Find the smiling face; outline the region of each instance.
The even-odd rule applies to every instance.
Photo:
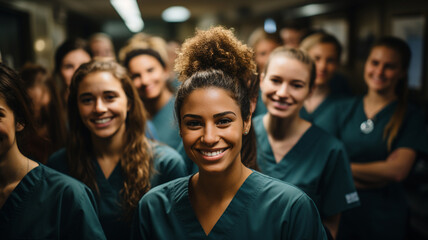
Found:
[[[310,92],[309,86],[310,78],[310,67],[307,65],[295,59],[280,55],[278,55],[271,59],[265,75],[264,75],[260,84],[262,93],[262,98],[268,110],[269,114],[276,117],[285,118],[298,116],[300,110],[303,105],[304,100],[307,98]]]
[[[81,119],[83,123],[88,129],[90,131],[93,138],[110,138],[114,136],[123,136],[126,126],[127,111],[129,111],[128,100],[120,81],[108,72],[93,72],[84,77],[78,86],[77,96],[78,108]]]
[[[20,131],[23,129],[22,125],[16,123],[15,118],[13,112],[6,103],[4,97],[0,95],[0,158],[1,158],[10,151],[9,150],[17,144],[16,139],[16,131]]]
[[[159,97],[163,91],[168,91],[166,84],[168,76],[168,72],[155,57],[148,55],[140,55],[133,58],[129,61],[129,71],[135,87],[138,89],[139,94],[142,99],[153,99]]]
[[[383,93],[388,92],[395,91],[395,88],[399,80],[405,76],[406,72],[403,70],[399,53],[393,49],[383,46],[379,46],[372,49],[368,58],[365,65],[365,69],[364,78],[367,85],[370,91],[374,91]]]
[[[330,43],[318,43],[308,50],[308,53],[314,61],[316,65],[316,75],[315,84],[320,85],[327,84],[328,82],[333,76],[338,66],[339,61],[338,57],[338,53],[336,48],[334,44]]]
[[[223,172],[227,170],[241,165],[241,159],[242,137],[245,131],[249,131],[250,125],[250,120],[244,122],[241,116],[241,112],[239,106],[226,90],[218,88],[210,87],[195,90],[184,100],[180,114],[181,121],[180,128],[184,146],[187,154],[198,166],[200,171],[209,172]]]
[[[61,67],[60,69],[63,80],[67,87],[69,87],[71,83],[72,77],[74,73],[81,64],[89,62],[91,59],[90,55],[85,51],[81,49],[77,49],[72,51],[71,51],[67,54],[64,57],[62,61]]]

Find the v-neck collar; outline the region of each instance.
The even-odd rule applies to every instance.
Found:
[[[247,178],[237,192],[228,206],[214,226],[208,235],[206,235],[200,223],[190,202],[189,189],[190,181],[192,176],[188,176],[186,183],[181,186],[176,192],[181,194],[176,194],[175,199],[176,205],[174,209],[178,217],[183,224],[184,229],[190,239],[198,238],[199,239],[219,239],[229,235],[234,229],[235,224],[239,223],[242,216],[248,212],[248,207],[256,197],[258,192],[263,188],[261,181],[256,181],[260,173],[253,172]]]
[[[93,158],[93,162],[95,169],[95,173],[98,185],[111,185],[120,184],[121,188],[123,183],[123,178],[121,170],[120,162],[118,162],[114,169],[108,178],[105,176],[96,158]]]
[[[306,139],[310,136],[314,128],[314,127],[313,123],[303,134],[293,147],[283,156],[279,162],[276,162],[271,144],[270,144],[267,131],[263,123],[260,133],[261,135],[261,141],[259,142],[265,142],[268,144],[264,144],[266,148],[264,149],[268,152],[269,156],[272,156],[272,159],[268,159],[274,162],[276,166],[281,166],[285,164],[286,164],[286,158],[289,159],[296,159],[292,156],[296,155],[299,156],[301,151],[306,149],[307,145],[306,143]]]
[[[317,115],[319,115],[322,111],[323,113],[325,109],[333,100],[333,98],[331,94],[329,94],[315,109],[314,111],[310,112],[308,112],[304,105],[301,109],[301,110],[303,113],[305,115],[309,117],[311,122]]]
[[[373,118],[370,118],[374,121],[381,118],[386,114],[390,112],[389,109],[394,108],[395,108],[396,105],[398,101],[397,100],[393,100],[393,101],[389,103],[376,113]],[[368,119],[364,109],[364,97],[361,97],[360,101],[360,105],[359,107],[361,115],[364,118],[361,120],[366,120]]]

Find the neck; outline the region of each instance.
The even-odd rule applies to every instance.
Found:
[[[205,199],[210,199],[214,201],[220,201],[227,198],[233,198],[233,197],[239,189],[246,179],[252,172],[251,170],[246,167],[239,161],[233,169],[227,170],[221,173],[209,173],[201,171],[192,178],[193,186],[194,191],[207,197]]]
[[[166,88],[165,88],[158,97],[151,99],[144,99],[143,102],[145,107],[147,111],[150,115],[150,117],[152,117],[164,107],[168,102],[172,96],[172,93]]]
[[[99,138],[93,137],[92,139],[94,150],[95,157],[98,159],[119,159],[122,152],[123,151],[124,133],[120,134],[118,133],[113,136],[109,138]]]
[[[368,103],[377,104],[387,104],[397,99],[397,97],[393,91],[384,92],[380,92],[371,90],[369,90],[365,97],[365,99]]]
[[[304,120],[300,118],[298,114],[294,116],[286,118],[280,118],[272,115],[268,113],[268,114],[265,115],[263,119],[263,123],[269,135],[273,138],[277,140],[284,140],[288,138],[293,137],[294,135],[299,133],[299,129],[301,124]]]
[[[312,93],[310,97],[314,96],[315,97],[322,97],[324,98],[328,96],[330,92],[330,88],[328,84],[317,84],[319,85],[315,85],[313,91],[312,89]]]
[[[28,172],[30,169],[30,160],[21,153],[15,143],[9,150],[9,151],[0,157],[0,187],[4,187],[12,183],[20,181]]]

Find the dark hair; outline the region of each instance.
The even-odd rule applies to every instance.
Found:
[[[91,61],[80,66],[74,75],[70,87],[70,93],[68,101],[68,115],[70,130],[70,136],[67,150],[68,156],[68,164],[70,167],[70,174],[88,185],[94,192],[98,193],[94,167],[92,163],[93,151],[93,146],[89,131],[82,121],[78,108],[78,88],[80,83],[88,74],[96,72],[109,72],[120,81],[122,87],[127,97],[130,108],[127,114],[126,123],[126,128],[123,141],[124,143],[120,159],[120,163],[124,180],[124,184],[121,191],[122,201],[126,219],[130,219],[133,211],[141,198],[150,188],[150,178],[153,172],[152,155],[151,148],[144,133],[146,120],[146,114],[143,105],[131,80],[128,76],[125,68],[113,61]]]
[[[374,48],[379,47],[385,47],[390,49],[394,51],[399,54],[400,58],[400,64],[403,71],[407,73],[405,75],[403,78],[399,79],[395,89],[395,93],[398,99],[398,105],[391,118],[384,129],[383,137],[388,140],[387,141],[388,150],[390,151],[392,147],[392,143],[397,135],[404,120],[404,117],[407,110],[408,80],[407,72],[410,64],[411,55],[411,51],[407,43],[401,39],[392,36],[388,36],[380,39],[374,43],[370,50],[370,54]]]
[[[15,120],[15,122],[21,124],[24,128],[23,130],[16,133],[18,146],[23,153],[26,154],[26,149],[23,149],[25,137],[26,135],[35,134],[33,122],[31,117],[32,113],[30,106],[31,106],[31,102],[24,88],[24,84],[22,80],[16,72],[4,64],[0,62],[0,96],[4,98],[7,105],[13,112]]]
[[[123,66],[124,65],[128,70],[129,68],[129,62],[135,57],[142,55],[148,55],[153,57],[158,60],[158,61],[162,66],[165,70],[166,68],[166,64],[158,52],[152,49],[148,48],[146,49],[139,49],[133,50],[128,53],[127,54],[125,58]]]
[[[253,60],[253,53],[251,49],[237,40],[232,31],[221,27],[215,27],[205,31],[198,30],[195,36],[186,40],[183,44],[177,60],[175,68],[179,74],[179,79],[183,82],[179,88],[177,93],[175,105],[175,112],[178,122],[181,123],[181,108],[184,101],[195,89],[214,87],[226,90],[236,102],[240,108],[242,119],[247,120],[251,117],[250,102],[250,95],[252,91],[249,86],[256,78],[256,66]],[[254,132],[251,127],[249,134],[243,136],[243,142],[241,152],[241,161],[247,166],[256,168],[256,156],[255,137]]]
[[[25,88],[27,90],[38,84],[42,85],[46,90],[50,99],[48,104],[40,109],[40,114],[34,118],[36,128],[39,129],[47,128],[47,134],[42,134],[39,136],[29,136],[28,148],[35,154],[31,156],[35,158],[40,162],[45,163],[50,154],[65,146],[67,134],[65,116],[61,108],[61,99],[54,81],[48,74],[47,70],[39,64],[26,63],[20,72],[21,77],[24,82]],[[40,83],[35,82],[39,79],[41,79]]]
[[[87,43],[84,39],[78,38],[72,38],[63,42],[57,49],[55,53],[55,73],[60,73],[62,62],[65,56],[70,52],[79,49],[81,49],[88,53],[88,55],[92,57],[92,55],[89,49],[89,47]]]

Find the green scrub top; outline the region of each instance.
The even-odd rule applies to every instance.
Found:
[[[306,108],[303,106],[300,111],[300,117],[316,125],[334,136],[338,135],[337,134],[337,121],[331,117],[335,113],[335,109],[336,103],[342,100],[342,98],[333,95],[329,95],[312,113],[307,112]]]
[[[39,166],[31,170],[21,181],[13,191],[0,210],[0,239],[106,239],[99,221],[95,207],[95,199],[90,189],[83,184],[69,177],[40,164]]]
[[[295,145],[283,158],[278,164],[276,161],[271,146],[268,139],[268,135],[263,124],[263,116],[259,116],[253,119],[253,126],[255,131],[257,142],[257,163],[261,171],[265,174],[295,185],[303,190],[315,203],[319,211],[322,218],[329,217],[355,207],[359,205],[359,199],[353,181],[350,169],[349,161],[344,147],[341,142],[318,127],[313,125],[306,131]]]
[[[175,119],[174,108],[175,101],[175,97],[171,97],[167,104],[160,109],[158,113],[155,114],[151,120],[155,127],[159,141],[166,144],[174,149],[178,150],[179,147],[182,142],[181,138],[179,134],[179,129],[178,124]]]
[[[256,105],[256,107],[253,114],[254,117],[259,115],[263,115],[267,113],[267,108],[264,103],[262,99],[262,93],[260,89]]]
[[[98,204],[99,210],[99,218],[105,233],[108,239],[128,239],[130,231],[130,223],[122,218],[124,214],[120,202],[120,192],[123,187],[123,179],[122,170],[120,164],[117,165],[107,180],[97,161],[93,161],[95,169],[95,174],[96,180],[99,190]],[[154,158],[154,166],[156,173],[151,180],[151,188],[180,177],[187,176],[187,168],[181,156],[173,149],[165,145],[152,143]],[[67,161],[66,150],[63,149],[52,155],[48,162],[48,166],[64,173],[69,174]]]
[[[361,202],[361,206],[342,214],[341,223],[337,239],[404,239],[407,219],[407,204],[402,185],[398,183],[393,182],[383,187],[379,188],[364,190],[358,190]],[[387,147],[386,141],[383,137],[383,130],[397,107],[397,102],[393,102],[377,113],[373,119],[374,125],[372,132],[366,134],[361,131],[360,126],[362,122],[367,120],[364,110],[363,99],[361,97],[351,99],[340,105],[338,109],[339,116],[341,123],[339,136],[346,148],[351,162],[360,163],[365,163],[386,160],[389,154]],[[398,148],[410,148],[418,152],[422,152],[426,153],[428,150],[428,139],[423,121],[423,116],[414,106],[408,105],[406,114],[402,125],[392,145],[392,151]]]
[[[133,223],[131,239],[258,239],[268,240],[273,239],[327,239],[316,208],[312,200],[299,189],[286,183],[254,171],[245,181],[238,191],[221,217],[207,236],[197,218],[189,199],[189,183],[191,176],[178,179],[150,190],[140,201]]]

